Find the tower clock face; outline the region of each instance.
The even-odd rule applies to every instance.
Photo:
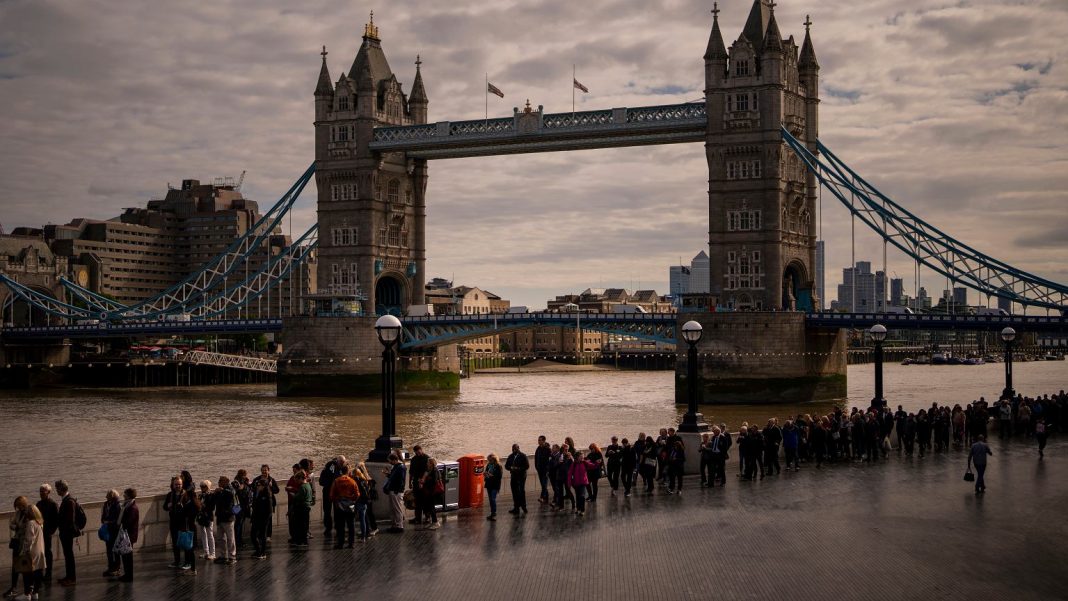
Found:
[[[88,274],[84,271],[80,271],[77,276],[78,285],[84,287],[88,285]]]

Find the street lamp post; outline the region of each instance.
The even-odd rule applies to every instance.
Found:
[[[682,336],[688,344],[687,368],[688,410],[678,428],[679,432],[699,433],[709,431],[709,426],[704,421],[702,414],[698,412],[698,383],[697,354],[696,346],[703,333],[703,329],[700,323],[691,320],[682,325]]]
[[[874,377],[875,395],[871,402],[871,406],[877,408],[881,408],[885,406],[886,402],[883,396],[883,342],[887,335],[887,331],[886,327],[880,324],[876,324],[871,328],[869,332],[875,344],[874,356],[875,362],[875,373]]]
[[[375,328],[378,337],[384,348],[382,355],[382,434],[376,439],[374,449],[369,453],[368,462],[386,463],[392,451],[402,449],[402,440],[396,433],[396,420],[395,415],[396,395],[395,380],[396,348],[400,339],[402,325],[399,319],[392,315],[384,315],[376,321]]]
[[[1012,363],[1013,359],[1012,348],[1016,335],[1015,329],[1009,327],[1005,327],[1000,334],[1002,340],[1005,344],[1005,387],[1002,394],[1002,398],[1010,399],[1014,397],[1012,377]]]

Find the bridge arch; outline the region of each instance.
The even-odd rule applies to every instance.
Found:
[[[789,262],[782,273],[782,306],[784,310],[813,311],[814,307],[812,292],[810,285],[811,280],[805,265],[799,260],[795,259]]]
[[[17,327],[49,325],[49,316],[44,310],[21,299],[8,289],[4,288],[0,290],[0,323],[6,326],[10,324]],[[33,291],[50,297],[55,298],[55,292],[44,286],[27,286]]]
[[[407,306],[409,296],[407,288],[407,279],[401,274],[395,272],[387,271],[379,275],[376,279],[374,300],[375,304],[374,310],[377,315],[393,314],[398,316],[403,314],[403,310]]]

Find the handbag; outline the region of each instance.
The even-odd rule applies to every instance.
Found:
[[[13,567],[14,571],[18,573],[28,573],[33,572],[32,561],[31,555],[28,553],[24,553],[17,556]]]
[[[440,495],[445,493],[445,487],[442,481],[440,479],[435,482],[434,491],[434,495]]]
[[[974,474],[971,470],[970,466],[969,466],[963,477],[964,481],[969,482],[971,482],[975,480],[975,478]]]
[[[193,549],[194,537],[193,532],[189,531],[183,531],[179,533],[177,544],[178,548],[185,551],[189,551]]]
[[[107,524],[101,524],[98,530],[98,537],[101,541],[108,542],[110,539],[110,533]]]
[[[342,499],[337,502],[339,509],[347,513],[351,513],[355,511],[356,501],[348,499]]]
[[[133,549],[132,544],[127,531],[125,528],[120,528],[115,541],[113,548],[114,553],[119,556],[132,553]]]

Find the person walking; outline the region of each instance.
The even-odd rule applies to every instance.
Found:
[[[18,537],[14,541],[18,551],[18,559],[16,564],[23,577],[23,591],[26,600],[37,599],[43,586],[43,574],[47,565],[44,553],[43,528],[43,518],[36,506],[32,505],[26,497],[19,497],[21,508],[17,510],[21,515]]]
[[[587,487],[588,497],[590,502],[596,502],[599,490],[599,481],[603,474],[604,466],[604,456],[599,446],[595,443],[590,443],[586,457],[586,461],[594,466],[589,469],[589,483]]]
[[[418,497],[421,501],[423,514],[431,523],[424,528],[430,530],[435,530],[440,527],[436,511],[437,497],[444,494],[444,486],[439,477],[436,460],[428,457],[426,464],[426,470],[419,480],[420,490]]]
[[[221,540],[221,546],[218,547],[216,563],[233,564],[237,559],[237,548],[235,534],[235,509],[240,513],[241,507],[237,500],[236,495],[227,476],[219,476],[218,488],[213,494],[213,500],[215,512],[215,525]]]
[[[979,433],[976,437],[976,441],[971,447],[968,458],[969,472],[972,464],[974,464],[976,469],[975,490],[976,494],[985,493],[986,488],[984,478],[987,465],[987,457],[992,455],[992,451],[985,441],[985,435]]]
[[[403,496],[407,479],[406,467],[395,451],[389,455],[390,468],[383,471],[387,478],[384,490],[390,501],[391,525],[387,532],[398,534],[404,532],[405,516],[405,508],[403,500]]]
[[[606,476],[607,476],[612,495],[615,495],[619,488],[619,484],[621,468],[621,449],[616,436],[612,436],[610,445],[605,448],[604,452],[606,464]]]
[[[201,541],[200,556],[208,561],[215,561],[216,553],[214,532],[215,498],[211,480],[205,479],[200,484],[200,490],[197,496],[198,500],[198,511],[196,519],[197,531],[197,536]]]
[[[67,587],[76,585],[76,561],[73,547],[75,539],[81,536],[83,528],[86,522],[85,514],[77,500],[70,495],[69,486],[64,480],[57,480],[54,485],[56,493],[60,496],[58,533],[64,557],[65,571],[65,577],[59,580],[61,586]]]
[[[291,544],[297,547],[307,547],[310,521],[310,513],[314,502],[314,498],[311,486],[307,481],[307,474],[299,467],[294,475],[295,485],[289,508]]]
[[[563,480],[560,476],[560,467],[563,460],[563,451],[559,445],[553,444],[551,448],[551,455],[548,464],[548,477],[552,486],[553,494],[552,501],[550,505],[551,510],[556,511],[562,507],[563,499]]]
[[[101,509],[101,530],[105,535],[104,539],[107,568],[102,575],[107,578],[119,576],[120,563],[118,557],[114,554],[113,549],[118,535],[121,506],[118,491],[113,489],[106,493],[105,501]]]
[[[496,454],[490,453],[487,457],[487,461],[484,473],[484,487],[489,501],[490,509],[490,515],[485,518],[489,521],[495,521],[497,509],[497,497],[501,487],[503,475],[503,471]]]
[[[51,484],[43,483],[39,488],[40,500],[35,504],[43,518],[44,549],[46,564],[44,582],[50,582],[52,578],[54,559],[52,547],[53,537],[58,529],[59,519],[59,505],[51,498],[52,488]]]
[[[118,581],[127,582],[133,582],[133,549],[137,542],[139,536],[140,518],[139,509],[136,502],[137,492],[135,488],[126,488],[124,491],[119,520],[120,532],[125,532],[130,548],[116,548],[116,552],[119,556],[122,567],[122,574]]]
[[[334,549],[344,548],[346,539],[345,533],[348,532],[348,547],[353,548],[355,540],[355,520],[360,494],[355,480],[350,474],[350,466],[342,464],[338,468],[338,473],[331,481],[330,496],[326,501],[333,505],[333,524],[335,528],[334,543]]]
[[[538,444],[535,453],[535,468],[538,475],[540,488],[539,499],[539,503],[544,504],[549,502],[548,486],[549,480],[549,465],[553,450],[547,441],[545,435],[538,436]]]
[[[1045,417],[1041,417],[1036,420],[1034,429],[1035,431],[1035,437],[1038,444],[1039,457],[1044,459],[1044,450],[1046,446],[1048,437],[1048,428],[1046,422]]]
[[[269,525],[272,520],[275,508],[274,501],[274,493],[272,493],[270,480],[257,478],[253,483],[253,488],[251,504],[251,534],[254,550],[254,559],[267,559],[267,545]]]
[[[639,468],[639,472],[643,480],[646,494],[652,494],[655,484],[655,480],[659,457],[658,447],[655,442],[647,438],[642,449]]]
[[[619,469],[624,491],[624,497],[626,498],[630,496],[637,467],[637,456],[633,447],[627,438],[623,438],[619,453]]]
[[[574,455],[568,471],[568,482],[574,492],[576,505],[574,509],[578,516],[583,516],[585,511],[585,496],[587,487],[589,483],[589,470],[595,465],[584,459],[581,451],[577,451]]]
[[[513,508],[508,512],[514,515],[525,515],[528,511],[526,502],[525,487],[527,476],[530,466],[529,460],[526,454],[521,451],[518,444],[513,444],[511,453],[506,460],[504,468],[510,474],[510,489],[513,499]]]

